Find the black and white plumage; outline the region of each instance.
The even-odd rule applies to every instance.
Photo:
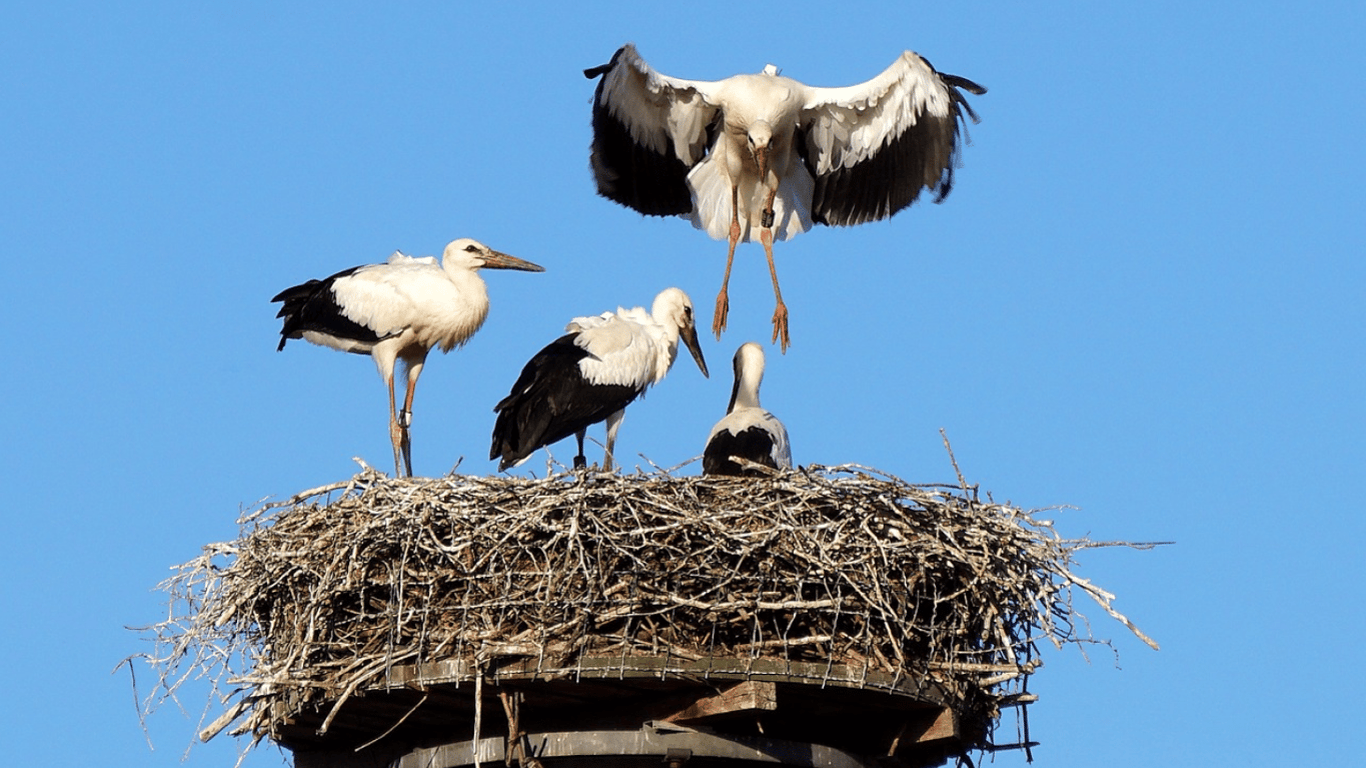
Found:
[[[789,438],[785,426],[772,414],[760,406],[759,389],[763,376],[765,362],[763,350],[757,343],[749,342],[740,347],[734,357],[734,384],[726,415],[711,429],[703,455],[703,473],[709,475],[759,475],[758,471],[745,468],[733,459],[739,457],[771,468],[786,470],[792,467]]]
[[[465,343],[484,324],[490,306],[485,284],[476,271],[481,268],[544,271],[542,267],[497,251],[467,237],[447,244],[440,263],[433,257],[412,257],[396,252],[385,263],[356,266],[321,280],[314,280],[286,289],[271,300],[284,303],[276,317],[284,318],[278,350],[283,350],[287,340],[298,338],[346,352],[371,355],[389,392],[390,430],[397,474],[411,474],[409,427],[415,387],[430,349],[438,346],[443,353]],[[400,360],[406,373],[406,395],[401,413],[395,406],[395,367]]]
[[[662,75],[643,61],[631,43],[618,50],[608,64],[584,71],[589,78],[601,77],[593,101],[592,168],[600,195],[648,215],[683,215],[714,238],[728,240],[727,266],[712,325],[718,339],[727,321],[729,276],[736,243],[750,240],[755,228],[765,249],[775,292],[774,339],[789,347],[786,307],[779,290],[771,242],[791,238],[816,224],[851,225],[887,218],[908,206],[927,188],[941,201],[951,192],[963,113],[978,120],[959,89],[981,95],[986,89],[964,78],[939,73],[923,58],[908,50],[879,76],[858,85],[835,88],[812,87],[783,76],[770,64],[760,74],[742,74],[718,81],[688,80]]]
[[[649,312],[639,307],[608,312],[598,316],[574,318],[566,327],[567,333],[541,350],[526,364],[508,396],[494,406],[497,413],[489,459],[500,458],[500,471],[521,463],[536,450],[573,434],[578,439],[575,467],[586,466],[583,443],[587,427],[605,420],[607,425],[604,471],[611,471],[616,434],[624,415],[624,409],[647,389],[664,378],[676,358],[679,339],[684,342],[705,377],[709,373],[697,339],[691,301],[681,289],[671,287],[658,294]]]

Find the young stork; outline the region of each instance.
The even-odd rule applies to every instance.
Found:
[[[691,300],[680,288],[669,288],[657,295],[649,312],[640,307],[573,319],[566,327],[567,334],[543,348],[526,364],[508,396],[497,404],[490,459],[501,457],[499,471],[521,463],[533,452],[573,434],[577,439],[576,469],[586,466],[584,439],[588,426],[606,420],[606,450],[602,470],[611,472],[616,435],[626,407],[650,386],[662,381],[675,360],[680,337],[686,345],[704,376],[709,375],[696,333]]]
[[[763,376],[765,361],[762,348],[753,341],[740,346],[734,357],[734,384],[726,415],[711,430],[703,455],[703,473],[709,475],[759,475],[758,471],[744,468],[733,459],[738,457],[776,469],[791,469],[792,463],[788,434],[783,424],[772,414],[760,406],[759,389]]]
[[[982,95],[986,89],[964,78],[939,73],[923,58],[908,50],[878,76],[859,85],[837,88],[812,87],[780,75],[772,64],[758,74],[741,74],[715,82],[668,77],[647,65],[630,43],[619,49],[608,64],[585,70],[587,78],[601,77],[594,94],[591,163],[599,194],[647,215],[684,215],[714,238],[728,240],[727,264],[711,327],[719,338],[727,322],[729,275],[737,243],[751,240],[756,229],[765,251],[776,298],[772,335],[785,352],[789,345],[788,312],[779,290],[772,241],[789,239],[817,224],[852,225],[890,217],[916,200],[923,188],[932,191],[939,203],[951,192],[963,112],[978,120],[959,89]]]
[[[438,347],[445,353],[469,340],[485,321],[489,306],[486,284],[476,273],[481,268],[543,272],[543,267],[494,250],[467,237],[447,244],[440,263],[433,257],[412,257],[396,252],[385,263],[356,266],[321,280],[314,280],[286,289],[271,300],[284,303],[276,317],[284,318],[278,350],[283,350],[287,340],[298,338],[346,352],[371,355],[388,390],[391,438],[397,475],[412,475],[409,432],[415,387],[430,349]],[[395,370],[398,360],[405,364],[406,394],[401,412],[396,408]]]

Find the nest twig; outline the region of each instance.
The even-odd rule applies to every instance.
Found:
[[[477,665],[494,648],[517,648],[564,665],[586,656],[730,657],[860,665],[892,676],[933,680],[961,708],[990,713],[1020,696],[1020,684],[1038,665],[1036,642],[1094,642],[1071,601],[1077,587],[1149,645],[1157,646],[1112,607],[1113,596],[1071,572],[1073,552],[1096,543],[1063,540],[1047,523],[1011,506],[982,501],[960,478],[960,486],[914,485],[864,467],[811,467],[757,479],[631,475],[565,474],[542,479],[452,476],[433,480],[391,480],[372,470],[246,514],[238,541],[211,545],[160,586],[172,597],[169,618],[146,629],[157,650],[145,657],[158,674],[157,689],[144,705],[153,709],[189,678],[210,678],[224,711],[200,733],[205,740],[225,730],[257,740],[274,735],[279,708],[332,707],[383,682],[394,667],[455,659]]]

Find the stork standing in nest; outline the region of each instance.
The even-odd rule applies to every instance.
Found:
[[[565,329],[569,332],[541,350],[526,364],[508,396],[497,404],[490,459],[500,458],[500,471],[521,463],[534,451],[573,434],[577,439],[576,469],[586,466],[584,439],[588,427],[605,420],[607,427],[604,471],[611,471],[616,437],[626,407],[650,387],[663,379],[676,359],[679,339],[684,342],[705,377],[709,373],[697,338],[691,301],[681,289],[669,288],[657,295],[650,312],[640,307],[573,319]]]
[[[321,280],[311,280],[278,293],[271,301],[284,303],[277,316],[283,320],[278,350],[283,350],[287,340],[299,338],[345,352],[371,355],[388,390],[391,438],[397,475],[412,474],[409,436],[415,387],[431,348],[438,347],[445,353],[469,340],[483,324],[490,308],[486,285],[476,272],[481,268],[544,272],[540,266],[494,250],[467,237],[447,244],[440,263],[433,257],[410,257],[396,251],[385,263],[353,267]],[[395,382],[396,364],[402,361],[407,390],[401,412],[396,407]]]
[[[758,74],[741,74],[719,81],[686,80],[661,74],[644,62],[632,44],[619,48],[608,64],[585,70],[587,78],[600,78],[593,100],[592,167],[599,194],[647,215],[684,215],[714,238],[728,241],[727,264],[711,327],[719,339],[727,321],[729,277],[736,245],[757,235],[765,250],[775,294],[773,337],[785,352],[789,345],[788,312],[779,288],[771,244],[804,232],[814,224],[852,225],[890,217],[916,200],[923,188],[932,191],[940,203],[951,191],[963,112],[978,120],[959,89],[981,95],[986,89],[967,79],[937,72],[925,59],[908,50],[880,75],[862,84],[837,88],[813,87],[780,75],[772,64]]]
[[[737,457],[771,468],[785,470],[793,467],[787,429],[775,416],[759,404],[759,388],[763,377],[765,360],[762,348],[754,342],[748,342],[738,349],[733,359],[734,383],[726,415],[712,429],[703,452],[703,473],[709,475],[759,475],[759,471],[746,468],[736,461]]]

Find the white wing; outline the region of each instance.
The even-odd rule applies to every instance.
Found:
[[[707,96],[716,83],[670,77],[651,68],[638,54],[633,44],[627,44],[617,51],[605,72],[596,96],[596,104],[604,106],[610,114],[625,126],[634,142],[660,154],[672,154],[689,166],[698,162],[706,152],[707,127],[715,115],[717,107]]]
[[[617,51],[609,64],[584,71],[588,77],[601,77],[595,92],[592,111],[593,135],[590,162],[599,195],[647,215],[687,215],[692,209],[692,195],[687,182],[688,169],[706,158],[708,128],[719,111],[707,94],[716,84],[668,77],[653,70],[640,57],[630,43]]]
[[[907,50],[880,75],[862,84],[838,88],[807,87],[801,120],[806,162],[817,181],[812,214],[817,222],[840,225],[861,223],[890,216],[910,204],[927,187],[942,199],[950,190],[963,111],[977,119],[958,88],[980,95],[986,91],[971,81],[937,72],[925,59]]]
[[[764,410],[764,419],[769,429],[775,436],[775,444],[773,452],[773,456],[778,467],[782,469],[789,469],[793,466],[789,439],[787,431],[781,421],[768,412]]]
[[[575,318],[567,327],[568,331],[577,333],[573,343],[590,354],[579,362],[580,370],[588,381],[594,384],[610,384],[631,386],[642,389],[652,382],[657,351],[654,341],[645,324],[653,322],[642,307],[630,310],[619,309],[617,313],[605,313],[599,316]]]

